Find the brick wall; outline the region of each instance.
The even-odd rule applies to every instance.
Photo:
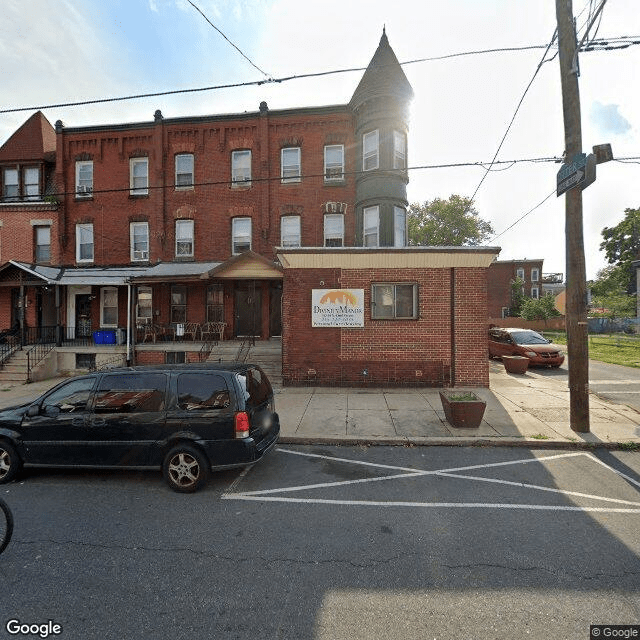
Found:
[[[452,270],[434,268],[430,269],[371,269],[359,270],[321,269],[285,269],[283,290],[283,377],[286,384],[302,384],[312,382],[327,385],[394,385],[447,386],[488,386],[488,373],[486,291],[486,268],[461,268],[455,270],[454,289],[454,310],[452,315]],[[365,307],[365,326],[361,328],[315,328],[311,326],[311,289],[337,287],[348,289],[364,289]],[[371,286],[373,282],[418,283],[419,318],[415,320],[371,320]],[[456,352],[452,364],[452,351]]]

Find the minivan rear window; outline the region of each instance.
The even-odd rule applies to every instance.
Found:
[[[230,403],[230,396],[226,382],[222,376],[203,373],[186,373],[178,376],[177,385],[179,408],[188,411],[200,409],[220,409],[227,408]]]
[[[267,377],[261,373],[259,369],[253,368],[249,368],[245,374],[236,374],[244,393],[246,404],[250,407],[256,407],[264,404],[270,401],[273,393],[271,385]]]
[[[164,410],[164,403],[166,387],[166,374],[140,372],[142,373],[105,375],[100,382],[96,397],[94,412],[103,414],[110,413],[158,412]]]

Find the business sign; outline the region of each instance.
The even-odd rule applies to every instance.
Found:
[[[364,289],[312,289],[312,327],[364,327]]]

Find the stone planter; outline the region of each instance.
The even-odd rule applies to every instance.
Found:
[[[486,402],[472,392],[448,390],[444,390],[439,392],[446,419],[453,428],[478,428],[481,424],[486,406]]]
[[[528,357],[522,356],[502,356],[502,361],[504,365],[507,372],[512,373],[519,374],[523,374],[527,371],[530,361]]]

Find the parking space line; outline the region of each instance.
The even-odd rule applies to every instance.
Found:
[[[640,488],[640,482],[623,473],[608,465],[599,459],[595,456],[591,454],[586,454],[596,462],[601,465],[618,475]]]

